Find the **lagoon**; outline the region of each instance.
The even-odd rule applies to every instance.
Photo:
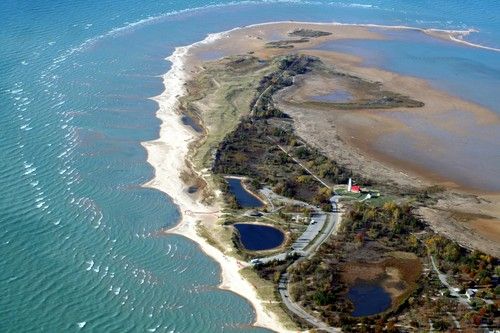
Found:
[[[313,96],[313,100],[318,102],[339,103],[345,103],[351,101],[353,97],[352,96],[348,91],[344,90],[336,90],[332,92],[324,95]]]

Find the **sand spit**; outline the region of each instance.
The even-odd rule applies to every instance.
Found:
[[[387,25],[363,23],[351,23],[329,22],[312,22],[290,21],[282,21],[276,22],[261,23],[247,26],[245,29],[257,27],[273,26],[274,27],[286,25],[295,25],[308,26],[305,28],[315,28],[342,27],[353,28],[357,27],[362,28],[369,28],[393,30],[405,30],[422,32],[433,37],[465,45],[471,47],[479,48],[496,52],[500,52],[500,48],[497,48],[471,42],[465,40],[463,39],[472,33],[478,32],[479,31],[474,29],[460,30],[427,28],[414,27],[403,25]]]
[[[219,204],[208,205],[200,202],[188,193],[181,176],[182,172],[187,169],[190,155],[190,145],[201,135],[182,123],[178,105],[179,98],[186,93],[185,84],[202,66],[204,52],[219,51],[221,56],[250,53],[267,60],[286,51],[265,47],[265,43],[272,40],[287,38],[288,33],[298,28],[336,32],[330,36],[311,39],[295,48],[295,52],[303,50],[311,52],[314,47],[327,40],[352,39],[385,39],[384,35],[377,32],[377,29],[401,29],[421,31],[434,37],[454,41],[458,39],[462,42],[464,36],[473,31],[445,31],[398,26],[359,25],[353,24],[297,22],[275,22],[254,25],[243,28],[237,28],[224,32],[210,35],[203,41],[184,47],[179,47],[168,59],[172,64],[171,70],[163,76],[165,89],[161,95],[154,98],[160,107],[156,115],[162,122],[158,139],[142,143],[148,153],[148,162],[156,169],[155,177],[145,185],[159,190],[169,195],[178,207],[181,214],[180,224],[166,232],[182,235],[198,243],[202,250],[221,265],[221,283],[220,288],[232,291],[247,299],[254,307],[256,315],[255,325],[263,327],[279,332],[288,332],[279,321],[276,315],[266,310],[263,303],[259,298],[253,285],[241,276],[239,272],[247,264],[225,254],[209,243],[197,233],[197,224],[214,225],[219,217]],[[359,59],[345,54],[330,55],[333,60],[341,61],[347,69],[353,70],[363,77],[380,77],[380,74],[390,75],[377,69],[359,68]],[[474,110],[478,120],[487,121],[499,120],[486,110],[468,105]],[[395,75],[385,82],[389,88],[398,82]],[[446,96],[442,93],[434,92],[437,101]],[[427,90],[427,85],[419,81],[423,90]],[[201,175],[202,170],[191,170]]]
[[[234,292],[247,299],[254,307],[256,316],[255,325],[279,332],[289,332],[280,323],[274,314],[267,312],[257,296],[255,288],[239,274],[239,270],[248,265],[225,255],[197,234],[196,227],[199,222],[206,223],[218,219],[218,209],[217,205],[211,206],[200,203],[187,193],[186,187],[181,178],[181,172],[186,169],[186,160],[189,150],[189,144],[197,138],[197,134],[182,123],[180,114],[177,109],[178,98],[185,93],[184,84],[189,77],[186,70],[189,49],[196,45],[209,43],[221,37],[221,33],[216,35],[210,35],[203,41],[190,46],[177,48],[173,54],[168,59],[172,64],[171,70],[165,74],[163,78],[166,89],[161,95],[153,99],[158,102],[159,108],[156,116],[162,121],[159,139],[142,143],[148,153],[148,161],[155,169],[155,177],[144,186],[157,189],[169,195],[178,207],[182,217],[180,222],[176,227],[166,232],[182,235],[198,243],[202,250],[221,265],[221,283],[220,288]]]

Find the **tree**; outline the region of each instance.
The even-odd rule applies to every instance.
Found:
[[[319,204],[319,203],[323,203],[328,202],[332,195],[332,190],[326,187],[323,187],[318,189],[316,194],[314,198],[314,201]]]
[[[314,293],[313,298],[316,304],[322,306],[330,304],[334,302],[335,298],[333,295],[327,292],[323,291],[318,291]]]
[[[443,331],[447,330],[450,326],[451,325],[447,322],[441,319],[438,319],[433,321],[433,328],[439,331]]]
[[[459,259],[461,254],[460,252],[460,248],[456,243],[452,242],[449,242],[445,247],[443,253],[443,255],[445,259],[450,261],[455,262]]]
[[[357,233],[355,237],[356,241],[360,243],[361,244],[363,244],[365,239],[365,232],[363,231],[361,231]]]
[[[299,159],[305,159],[311,155],[311,154],[308,148],[304,146],[301,146],[295,150],[295,152]]]
[[[418,238],[414,235],[413,234],[408,237],[408,245],[410,249],[414,250],[418,248]]]

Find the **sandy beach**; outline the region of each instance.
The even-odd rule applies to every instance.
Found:
[[[248,264],[226,255],[210,244],[202,237],[197,234],[197,223],[211,223],[218,219],[219,207],[215,204],[210,206],[197,201],[194,197],[189,195],[185,185],[181,178],[181,172],[187,168],[186,160],[189,152],[189,144],[196,140],[197,134],[189,127],[184,125],[181,120],[181,116],[176,108],[179,97],[185,93],[183,86],[188,78],[185,68],[186,57],[189,47],[176,48],[174,54],[167,59],[172,62],[172,68],[163,78],[165,85],[169,89],[153,100],[158,101],[159,109],[156,116],[162,121],[159,139],[142,143],[148,153],[148,161],[155,169],[155,177],[144,186],[157,189],[169,195],[177,206],[181,214],[181,220],[177,226],[165,232],[184,236],[196,242],[205,253],[216,261],[221,266],[221,281],[220,288],[231,291],[245,298],[252,304],[256,316],[254,325],[262,327],[278,332],[291,332],[282,325],[273,313],[268,312],[258,297],[255,288],[239,274],[239,270],[247,266]],[[217,37],[210,36],[201,43],[208,43]]]

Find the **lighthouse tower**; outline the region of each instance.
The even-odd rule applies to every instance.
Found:
[[[348,181],[348,186],[347,191],[350,192],[351,192],[352,188],[352,180],[350,177]]]

